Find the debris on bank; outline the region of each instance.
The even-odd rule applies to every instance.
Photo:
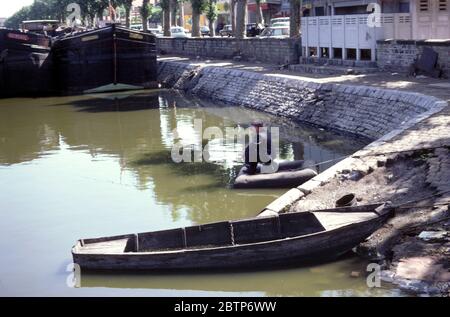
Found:
[[[382,280],[396,285],[402,290],[416,294],[428,294],[448,296],[450,283],[450,162],[450,147],[442,147],[362,158],[353,168],[341,171],[333,178],[304,197],[291,207],[290,211],[298,211],[333,207],[337,199],[349,193],[355,193],[358,204],[363,204],[389,201],[392,205],[397,206],[394,216],[382,227],[356,248],[357,254],[381,265],[383,271],[381,275]]]

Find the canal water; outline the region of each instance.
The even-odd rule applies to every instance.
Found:
[[[280,157],[287,159],[306,159],[318,162],[341,158],[364,146],[365,142],[315,128],[280,121],[275,117],[245,109],[208,103],[167,90],[48,98],[0,99],[0,250],[0,295],[63,296],[117,295],[178,296],[214,295],[243,296],[315,295],[320,296],[385,295],[392,291],[384,287],[373,290],[366,286],[365,275],[366,263],[350,255],[336,262],[307,267],[247,272],[170,274],[82,273],[80,287],[70,288],[71,248],[76,239],[164,229],[229,219],[250,218],[286,190],[234,190],[229,186],[239,170],[242,146],[225,142],[223,147],[219,139],[205,140],[193,123],[201,118],[202,127],[245,128],[253,121],[259,120],[273,127],[280,127]],[[178,143],[208,145],[211,162],[175,163],[171,157],[171,148]],[[351,277],[351,272],[360,272],[360,277]],[[330,163],[320,166],[325,169]]]

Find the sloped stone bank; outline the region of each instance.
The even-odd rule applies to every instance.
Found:
[[[320,126],[325,128],[338,130],[375,140],[393,131],[401,131],[403,127],[409,127],[417,121],[429,116],[443,107],[442,102],[437,98],[417,93],[390,90],[373,87],[339,84],[324,84],[306,81],[293,77],[260,73],[210,66],[198,66],[182,62],[160,61],[158,65],[158,80],[167,86],[182,90],[199,96],[233,105],[242,106],[266,112],[290,119]]]

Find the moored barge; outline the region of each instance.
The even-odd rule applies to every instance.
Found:
[[[52,81],[52,60],[50,55],[51,49],[51,38],[42,34],[9,29],[0,29],[0,96],[4,97],[15,96],[38,95],[47,94],[51,92],[53,88]]]
[[[154,35],[124,28],[114,24],[107,27],[66,36],[55,41],[52,51],[55,68],[55,76],[59,91],[64,94],[74,94],[107,91],[152,88],[157,87],[157,72],[155,39]]]

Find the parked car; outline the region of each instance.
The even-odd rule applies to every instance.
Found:
[[[260,24],[259,25],[256,23],[248,23],[250,24],[246,24],[246,36],[249,37],[254,37],[260,35],[260,33],[264,30],[264,26]]]
[[[143,29],[143,25],[141,24],[131,24],[130,27],[130,29],[138,31],[142,31]]]
[[[201,26],[200,30],[201,36],[209,36],[210,34],[210,30],[208,26]]]
[[[186,31],[183,27],[178,27],[179,26],[175,27],[171,27],[170,31],[171,33],[171,37],[176,38],[187,38],[188,36],[187,32]]]
[[[223,29],[219,31],[220,36],[222,37],[227,36],[229,37],[233,35],[232,32],[232,25],[225,25]]]
[[[269,38],[275,37],[280,38],[285,37],[289,37],[289,27],[285,26],[281,26],[277,27],[269,27],[265,29],[264,30],[261,34],[260,37],[263,38]]]
[[[273,24],[278,23],[288,23],[290,22],[290,18],[288,17],[281,17],[279,18],[274,18],[270,20],[270,26],[276,26]]]
[[[163,30],[162,32],[161,28],[149,28],[148,31],[158,37],[164,36],[163,35]]]
[[[290,26],[290,22],[277,22],[272,25],[270,26],[275,27],[284,27],[282,26],[288,27]]]

